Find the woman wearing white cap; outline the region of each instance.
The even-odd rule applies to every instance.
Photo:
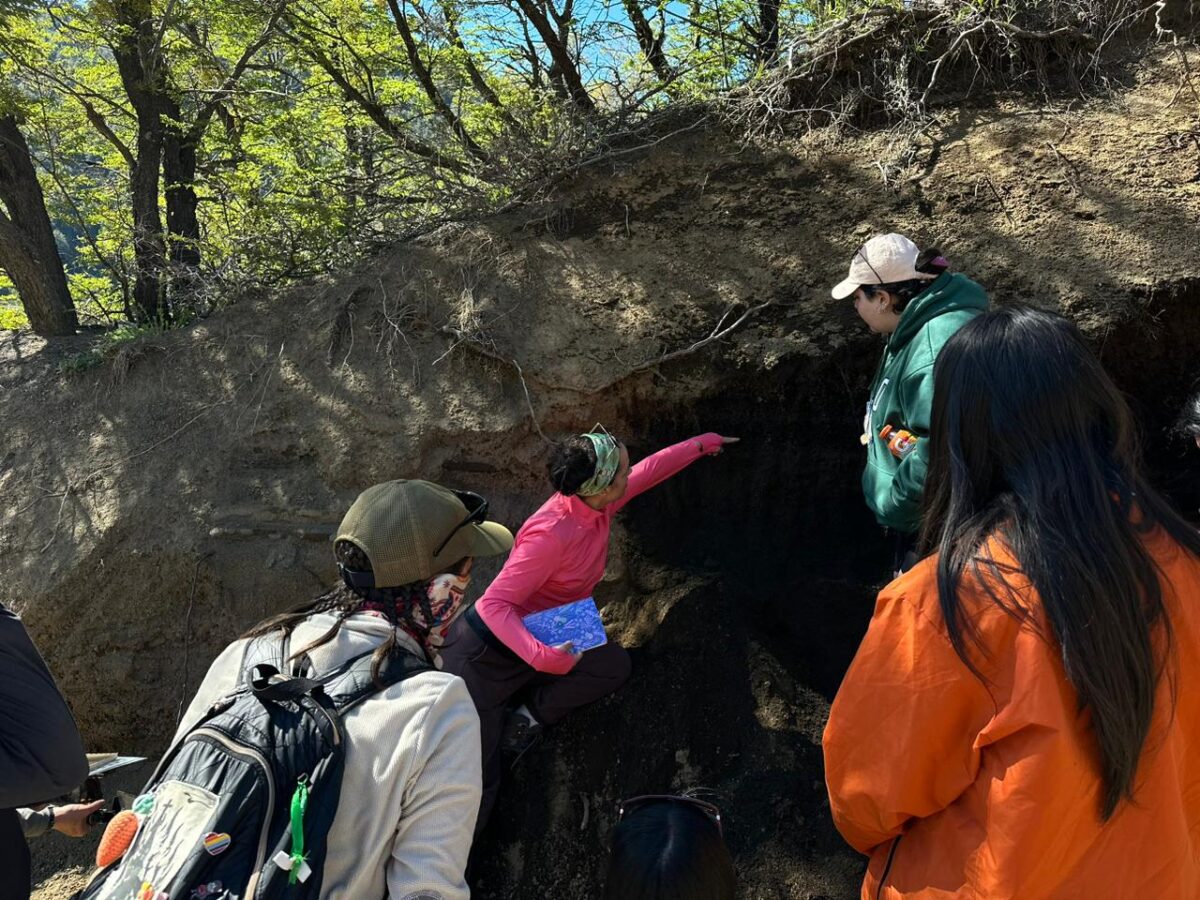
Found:
[[[834,287],[831,295],[840,301],[852,297],[856,312],[873,332],[887,336],[886,346],[870,389],[861,441],[867,448],[867,462],[862,481],[865,498],[880,524],[896,535],[895,576],[913,565],[927,465],[928,435],[933,395],[933,365],[943,346],[958,329],[988,307],[988,298],[982,287],[961,274],[948,272],[949,265],[936,248],[921,252],[912,241],[900,234],[874,236],[854,253],[847,278]]]

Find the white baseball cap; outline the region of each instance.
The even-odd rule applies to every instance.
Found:
[[[872,237],[856,252],[850,264],[848,277],[833,287],[831,291],[833,298],[840,300],[851,296],[860,286],[868,284],[893,284],[916,279],[931,280],[937,276],[917,271],[916,265],[920,250],[912,241],[903,235],[894,233]]]

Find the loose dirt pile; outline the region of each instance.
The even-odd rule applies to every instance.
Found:
[[[1200,505],[1196,485],[1183,482],[1184,450],[1162,432],[1196,371],[1200,331],[1200,103],[1170,58],[1145,63],[1112,98],[1036,108],[1017,101],[955,111],[911,148],[889,133],[808,136],[746,147],[717,129],[695,130],[587,169],[555,200],[471,225],[446,227],[327,282],[241,304],[184,331],[134,341],[103,368],[64,375],[64,364],[88,342],[50,346],[27,335],[4,338],[0,353],[5,428],[0,443],[2,601],[22,610],[94,749],[157,755],[215,651],[257,619],[316,593],[334,577],[328,536],[355,493],[377,479],[422,476],[487,494],[495,517],[516,527],[544,498],[543,439],[602,421],[640,454],[708,428],[743,437],[738,449],[698,465],[629,508],[600,593],[613,636],[632,648],[636,675],[620,695],[581,713],[525,758],[500,799],[478,897],[591,897],[620,796],[702,785],[717,791],[747,899],[853,896],[861,864],[832,831],[824,798],[819,741],[827,706],[864,626],[890,557],[858,494],[860,406],[879,348],[848,306],[827,297],[853,247],[877,230],[899,230],[938,247],[1002,301],[1023,300],[1066,310],[1092,335],[1148,424],[1151,460],[1188,510]],[[41,900],[68,897],[93,846],[50,836],[37,845]],[[721,340],[688,348],[750,313]]]

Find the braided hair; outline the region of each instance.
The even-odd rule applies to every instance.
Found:
[[[247,631],[242,637],[252,638],[278,631],[288,637],[302,621],[323,613],[334,614],[337,620],[324,634],[291,654],[290,662],[331,641],[348,618],[368,605],[383,615],[393,627],[387,639],[373,653],[371,675],[377,687],[383,687],[380,677],[381,666],[397,645],[396,628],[403,628],[425,647],[427,634],[408,619],[397,615],[397,609],[411,609],[414,603],[426,602],[426,581],[421,581],[398,587],[378,588],[350,588],[346,583],[339,583],[315,599],[301,604],[283,613],[267,618]],[[346,568],[364,572],[373,572],[370,561],[361,548],[349,541],[337,541],[334,550],[337,561]],[[461,570],[462,559],[446,571]]]

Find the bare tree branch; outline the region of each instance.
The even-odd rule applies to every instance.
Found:
[[[414,74],[437,113],[444,119],[467,151],[478,160],[485,162],[490,161],[490,155],[473,140],[460,118],[446,102],[434,82],[432,71],[422,60],[405,12],[401,9],[399,0],[386,0],[397,29],[405,46],[407,55]]]

